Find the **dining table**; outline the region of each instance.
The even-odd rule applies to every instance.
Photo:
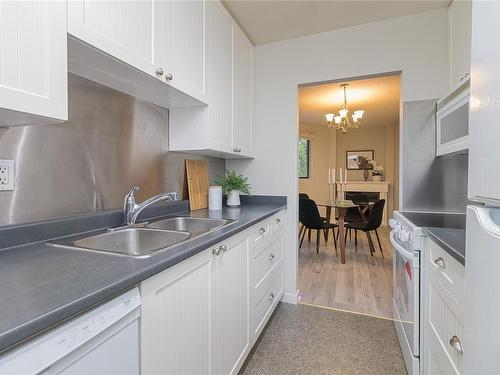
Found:
[[[331,222],[332,209],[338,209],[338,216],[337,221],[339,234],[338,236],[339,240],[338,242],[340,251],[341,259],[341,263],[345,264],[346,260],[345,253],[346,238],[345,237],[345,217],[347,209],[357,207],[363,220],[365,220],[365,215],[371,204],[372,203],[366,202],[359,202],[355,203],[349,200],[339,200],[335,201],[326,201],[318,202],[317,206],[326,208],[326,221],[329,225]]]

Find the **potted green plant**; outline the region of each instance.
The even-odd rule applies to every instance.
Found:
[[[242,193],[250,195],[250,191],[251,187],[248,182],[248,178],[242,175],[238,175],[234,170],[230,171],[226,170],[224,176],[219,176],[214,180],[215,184],[220,185],[227,196],[227,205],[230,207],[239,207],[241,203],[239,194]]]

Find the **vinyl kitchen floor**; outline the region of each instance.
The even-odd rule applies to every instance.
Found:
[[[404,363],[395,330],[391,320],[306,305],[294,305],[281,303],[273,315],[263,333],[244,364],[240,373],[245,375],[310,374],[340,374],[344,375],[357,374],[383,375],[406,374]]]
[[[366,234],[358,231],[358,250],[355,252],[354,237],[346,242],[346,263],[341,265],[340,256],[336,257],[332,239],[330,238],[327,247],[322,237],[319,261],[315,256],[315,232],[314,230],[310,244],[307,239],[307,234],[299,253],[299,295],[301,303],[323,306],[328,307],[382,317],[392,318],[392,249],[389,239],[387,227],[380,227],[379,234],[385,259],[382,258],[374,234],[372,237],[375,243],[376,251],[372,265]]]

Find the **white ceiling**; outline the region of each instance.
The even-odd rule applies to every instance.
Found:
[[[349,111],[349,119],[355,110],[365,110],[362,126],[393,126],[399,120],[400,90],[400,75],[359,80],[347,81],[350,85],[347,90],[347,99]],[[308,124],[327,125],[326,121],[325,114],[330,113],[336,113],[337,115],[343,101],[343,90],[340,86],[341,82],[336,82],[311,86],[299,87],[299,120],[301,124]]]
[[[262,44],[351,26],[378,21],[385,19],[413,14],[439,8],[445,8],[449,6],[451,0],[397,0],[389,1],[367,0],[354,1],[344,0],[333,0],[329,1],[319,0],[297,0],[293,1],[285,0],[222,0],[224,5],[254,44]]]

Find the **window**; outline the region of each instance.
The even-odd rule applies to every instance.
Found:
[[[310,140],[303,138],[299,138],[298,145],[298,172],[299,178],[309,178],[310,164]]]

